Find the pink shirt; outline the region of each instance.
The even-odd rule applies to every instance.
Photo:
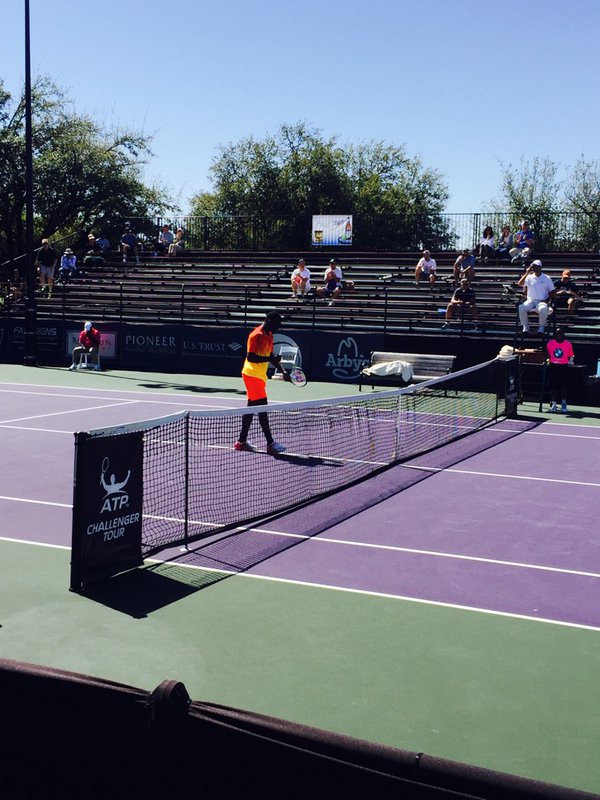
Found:
[[[566,340],[559,342],[554,339],[547,342],[547,351],[549,355],[550,362],[554,364],[567,364],[574,355],[572,344]]]

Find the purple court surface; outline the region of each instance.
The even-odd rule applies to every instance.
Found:
[[[394,469],[399,477],[410,476],[405,489],[310,537],[299,513],[212,544],[195,543],[192,552],[181,555],[181,564],[225,571],[244,571],[267,578],[475,610],[485,613],[537,619],[551,623],[600,629],[600,539],[597,534],[600,511],[600,426],[572,424],[558,417],[535,424],[521,420],[500,421],[487,435],[498,435],[483,451],[446,464],[428,456]],[[0,384],[0,462],[2,479],[0,537],[66,547],[70,546],[74,432],[168,415],[187,409],[212,409],[243,405],[240,397],[132,392],[95,388],[11,385]],[[303,514],[326,516],[326,507],[347,502],[343,491]],[[231,458],[270,458],[262,454],[232,453]]]

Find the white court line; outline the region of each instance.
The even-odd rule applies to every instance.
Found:
[[[306,540],[317,543],[324,542],[330,544],[379,550],[459,560],[478,562],[488,564],[571,575],[596,578],[600,578],[600,573],[591,572],[519,562],[451,553],[390,545],[385,545],[324,537],[320,536],[307,536],[299,534],[291,534],[267,529],[251,528],[247,530],[259,533]]]
[[[101,410],[112,407],[126,406],[135,404],[136,400],[123,400],[118,402],[105,405],[54,412],[6,420],[0,420],[0,426],[10,423],[39,419],[55,416],[59,416],[67,414],[87,412],[95,410]]]
[[[556,479],[545,477],[539,477],[479,471],[454,468],[440,468],[416,465],[402,464],[404,468],[426,471],[436,473],[445,472],[479,476],[508,478],[518,480],[543,482],[600,488],[600,483],[578,481],[563,479]]]
[[[59,507],[72,509],[72,504],[59,503],[55,502],[48,501],[36,500],[28,498],[23,498],[8,496],[0,496],[0,500],[4,500],[16,502],[43,505],[55,507]]]
[[[88,399],[87,395],[50,392],[39,392],[16,390],[10,390],[0,389],[0,393],[11,394],[20,394],[38,397],[66,398],[83,399]],[[150,405],[155,404],[182,406],[186,408],[190,407],[191,403],[182,401],[180,402],[158,399],[155,395],[154,399],[144,399],[132,398],[127,401],[133,403],[146,404]],[[209,403],[197,402],[198,406],[205,407],[209,409],[215,408],[220,409],[224,407],[221,405],[212,405]],[[94,396],[93,400],[106,400],[111,401],[119,398],[109,397]],[[236,406],[227,406],[224,408],[236,408]],[[165,397],[170,397],[170,395],[165,395]],[[103,388],[102,391],[107,391]]]
[[[178,563],[177,566],[193,570],[235,576],[239,578],[265,581],[290,585],[302,586],[377,598],[404,601],[424,605],[483,614],[500,617],[559,626],[564,627],[599,632],[600,627],[527,615],[469,606],[401,595],[342,587],[321,583],[266,576],[244,572]],[[45,543],[33,542],[0,536],[0,541],[5,541],[11,543],[32,545],[57,549],[69,550],[69,547]],[[148,563],[165,564],[170,563],[157,559],[146,559]]]
[[[466,611],[501,617],[591,631],[600,631],[600,627],[527,615],[469,606],[408,596],[343,587],[335,586],[328,584],[260,575],[246,572],[242,572],[178,563],[178,566],[193,569],[220,574],[227,574],[239,577],[285,584],[303,586],[364,596],[394,600],[400,600],[413,603],[462,611]],[[154,559],[147,559],[152,563],[169,563]]]
[[[36,427],[19,426],[15,425],[4,424],[0,422],[0,430],[5,429],[12,430],[21,430],[29,432],[43,432],[63,434],[67,434],[73,436],[74,432],[70,430],[48,429]]]

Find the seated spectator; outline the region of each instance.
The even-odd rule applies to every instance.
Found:
[[[71,248],[66,248],[62,257],[59,270],[59,277],[62,282],[65,283],[77,274],[77,264],[76,266],[77,259]]]
[[[15,268],[11,279],[8,285],[7,300],[11,303],[16,303],[22,299],[25,294],[26,289],[25,285],[25,281],[21,278],[20,273],[18,268]]]
[[[446,310],[446,321],[441,330],[450,328],[449,323],[452,319],[455,310],[459,310],[463,319],[466,306],[469,306],[472,320],[477,323],[478,319],[478,311],[476,305],[476,298],[475,293],[466,277],[463,277],[460,282],[460,286],[455,290]]]
[[[434,287],[436,280],[436,261],[432,258],[429,250],[424,250],[422,258],[417,262],[415,273],[415,282],[418,287],[422,275],[423,276],[427,277],[431,286]]]
[[[101,370],[99,358],[99,352],[101,341],[100,332],[94,328],[91,322],[87,321],[79,335],[79,344],[74,347],[72,353],[72,363],[69,368],[70,371],[77,369],[78,359],[81,354],[86,353],[90,355],[92,363],[95,363],[95,369],[99,371]]]
[[[329,265],[324,274],[325,287],[319,287],[316,291],[317,296],[325,299],[329,301],[329,305],[332,306],[336,300],[340,297],[342,289],[341,285],[343,276],[342,271],[337,265],[336,261],[332,258],[329,263]]]
[[[519,280],[518,285],[523,287],[524,301],[518,307],[519,318],[522,325],[523,332],[529,332],[528,312],[535,310],[538,314],[539,318],[538,332],[543,334],[549,312],[550,314],[549,302],[553,299],[555,291],[553,282],[547,275],[542,272],[542,262],[536,259]]]
[[[493,230],[491,226],[487,226],[484,230],[478,247],[478,260],[484,263],[488,263],[488,260],[495,257],[495,242]]]
[[[475,258],[468,249],[463,249],[462,253],[458,256],[453,267],[453,279],[455,283],[459,283],[464,278],[470,281],[474,280],[475,270]]]
[[[126,263],[129,257],[134,256],[136,265],[140,263],[139,258],[139,250],[137,237],[128,226],[120,239],[120,247],[122,255],[122,259],[123,263]]]
[[[39,274],[41,292],[47,292],[49,297],[51,296],[53,287],[55,270],[58,260],[58,254],[50,245],[48,239],[42,239],[42,246],[37,253],[35,263],[37,269]]]
[[[549,360],[548,373],[551,395],[551,401],[550,412],[556,412],[558,399],[561,398],[561,410],[564,414],[568,411],[567,402],[568,365],[574,362],[574,352],[571,342],[565,339],[565,331],[563,327],[559,327],[556,331],[555,338],[548,341],[546,348]]]
[[[568,315],[572,315],[576,310],[578,304],[582,299],[578,292],[576,284],[571,279],[571,271],[567,269],[563,271],[560,278],[554,282],[555,292],[553,304],[554,308],[561,307],[566,307]]]
[[[172,245],[174,241],[174,236],[168,224],[164,224],[158,236],[156,247],[156,252],[159,254],[164,254],[168,252],[170,245]]]
[[[105,257],[110,251],[110,243],[103,232],[99,236],[96,240],[96,245],[101,254]]]
[[[171,244],[168,247],[168,256],[176,256],[185,250],[184,233],[182,228],[178,228],[176,232],[175,237]]]
[[[86,268],[103,267],[105,262],[103,257],[101,248],[99,247],[93,234],[89,234],[87,248],[83,263]]]
[[[294,269],[291,276],[291,288],[292,294],[290,299],[298,300],[307,296],[310,290],[310,272],[306,266],[304,259],[299,259],[297,268]]]
[[[528,220],[523,220],[520,225],[519,231],[513,236],[514,245],[510,252],[512,263],[519,263],[528,258],[533,253],[534,243],[534,236],[529,226]]]
[[[508,225],[504,225],[502,228],[499,240],[498,246],[495,251],[496,258],[507,260],[510,259],[510,252],[514,245],[514,239],[512,234]]]

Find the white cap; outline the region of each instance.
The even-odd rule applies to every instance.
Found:
[[[88,322],[85,322],[84,329],[87,331],[91,330],[92,326],[92,324],[90,321],[86,321]]]
[[[539,260],[535,260],[531,262],[531,266],[536,266],[541,268],[542,266],[542,262]]]

